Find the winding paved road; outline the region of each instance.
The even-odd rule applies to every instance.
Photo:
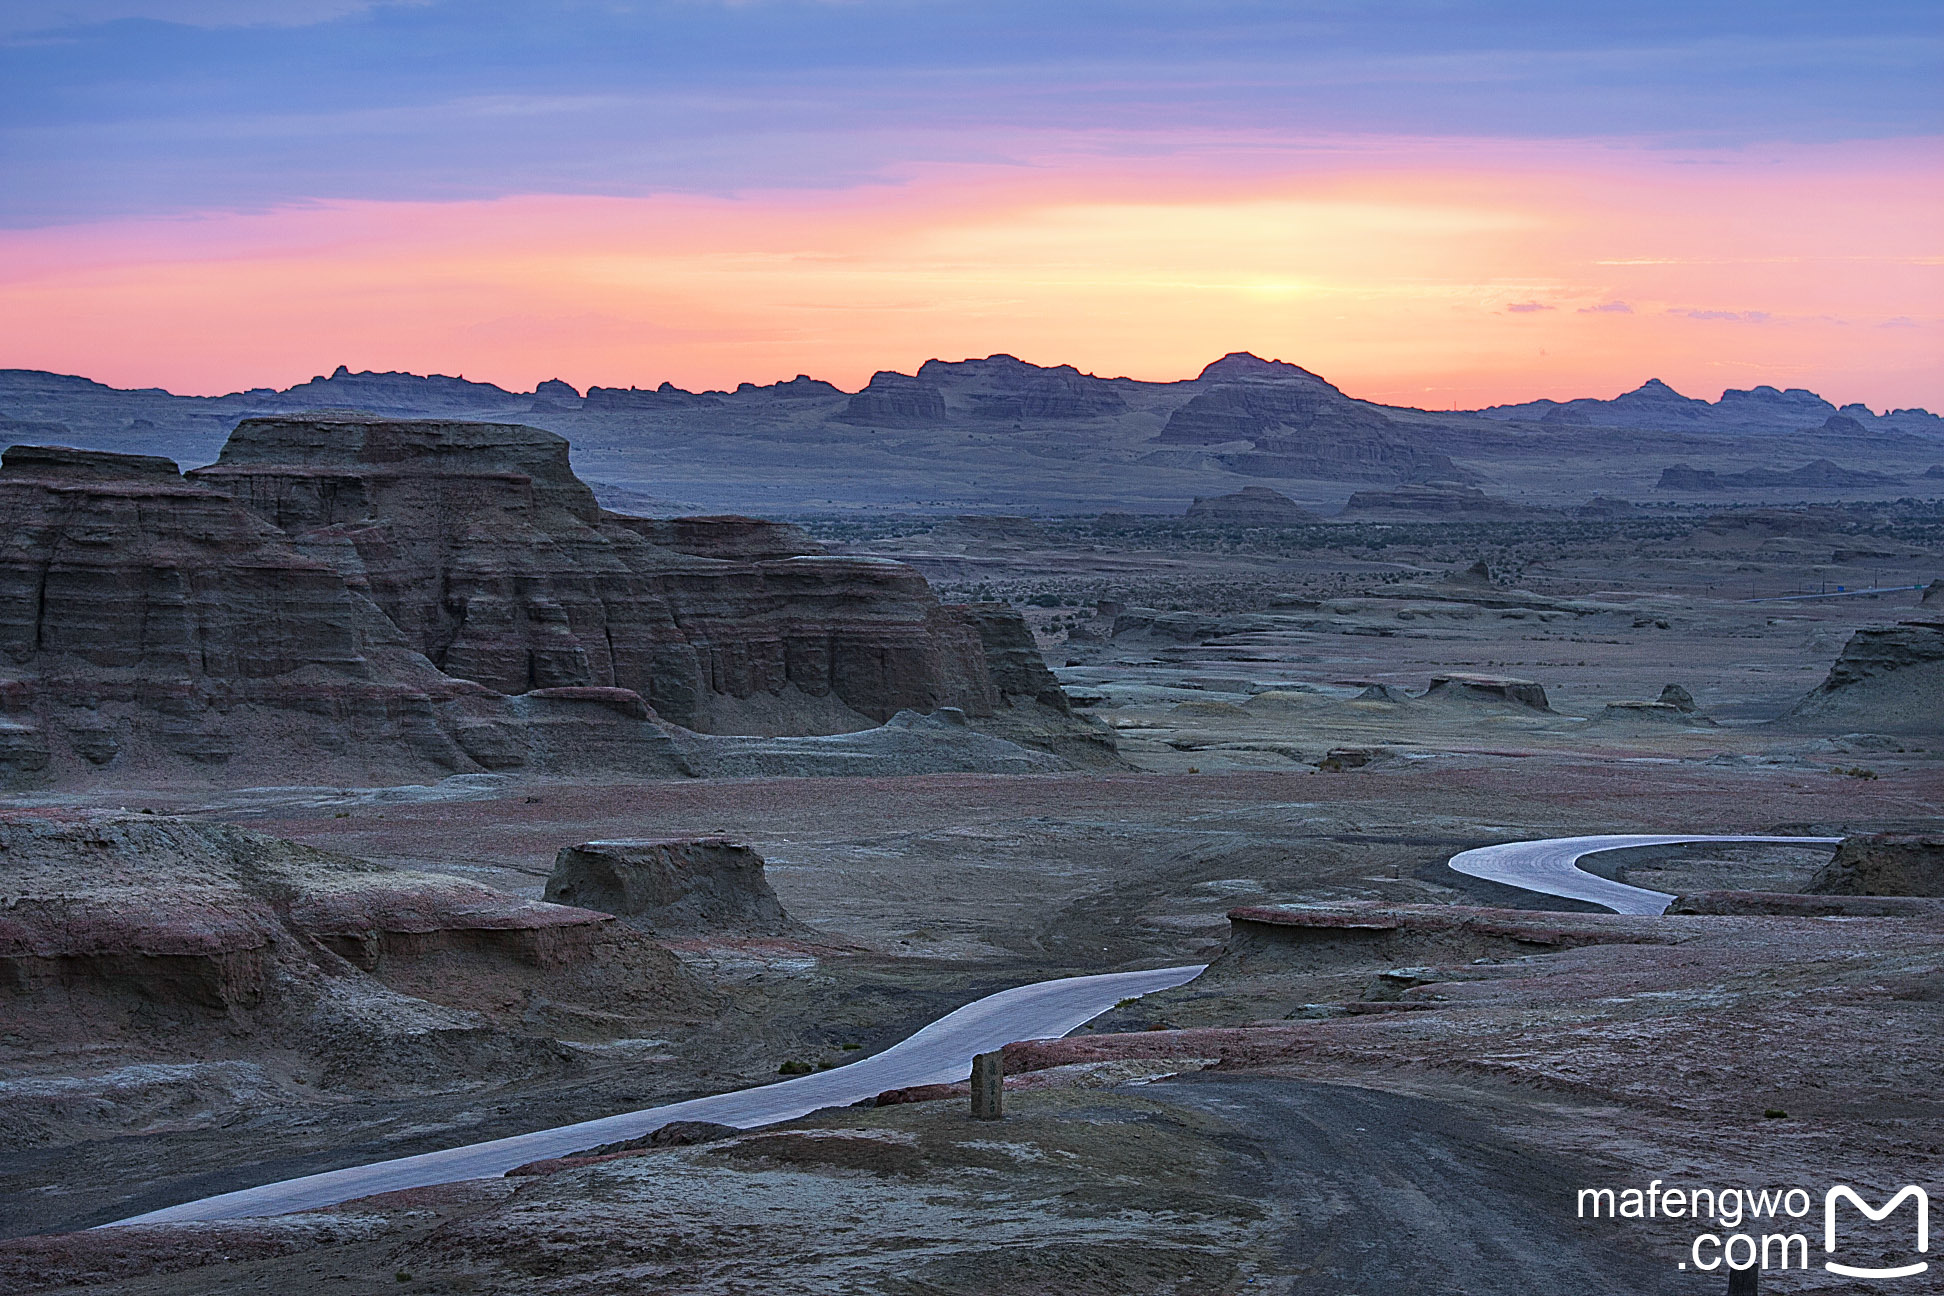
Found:
[[[1672,894],[1636,887],[1584,872],[1576,866],[1580,858],[1600,852],[1646,846],[1700,843],[1766,843],[1810,845],[1839,843],[1842,838],[1816,837],[1683,835],[1601,835],[1509,843],[1467,850],[1450,858],[1449,867],[1462,874],[1545,894],[1590,902],[1623,914],[1659,915],[1677,898]]]
[[[184,1203],[102,1226],[254,1217],[321,1208],[373,1194],[499,1175],[516,1166],[646,1134],[674,1120],[708,1121],[745,1128],[791,1119],[824,1107],[853,1103],[892,1088],[962,1080],[968,1075],[972,1056],[1016,1040],[1061,1037],[1126,998],[1181,985],[1202,972],[1200,964],[1142,971],[1064,978],[1015,987],[977,1000],[931,1023],[884,1052],[835,1069],[791,1080],[464,1146],[306,1176]]]
[[[317,1209],[367,1195],[503,1174],[515,1166],[644,1135],[674,1120],[700,1120],[747,1128],[792,1119],[823,1107],[849,1104],[893,1088],[963,1079],[973,1055],[1020,1039],[1061,1037],[1125,998],[1182,985],[1203,971],[1197,965],[1059,979],[1020,986],[985,997],[940,1018],[884,1052],[840,1068],[791,1080],[440,1151],[321,1173],[183,1203],[102,1226],[241,1218]],[[1696,843],[1833,844],[1841,838],[1689,835],[1604,835],[1509,843],[1468,850],[1452,857],[1448,865],[1460,873],[1544,894],[1592,902],[1626,914],[1662,914],[1674,896],[1588,874],[1576,866],[1588,854],[1631,847]]]

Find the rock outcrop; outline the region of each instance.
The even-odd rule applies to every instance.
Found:
[[[569,467],[565,440],[535,429],[506,425],[252,419],[239,426],[218,463],[192,476],[233,494],[309,550],[334,562],[352,586],[365,588],[411,644],[443,671],[508,694],[563,687],[631,689],[662,719],[701,731],[808,732],[864,727],[905,709],[928,711],[947,704],[985,715],[995,703],[974,625],[939,604],[914,569],[885,559],[833,557],[799,528],[740,517],[649,519],[605,513]],[[749,700],[766,703],[750,730]]]
[[[1004,707],[1007,692],[1039,697],[1051,678],[1000,684],[986,658],[1018,648],[996,629],[1010,617],[1012,640],[1032,641],[1010,610],[943,607],[915,569],[887,559],[833,557],[797,527],[738,517],[647,519],[604,512],[569,467],[566,441],[523,426],[339,417],[246,419],[216,464],[181,477],[166,459],[14,446],[0,473],[0,777],[15,786],[102,767],[122,773],[160,761],[219,766],[247,749],[269,777],[341,781],[515,769],[683,773],[665,727],[761,735],[833,733],[867,728],[900,712],[956,707],[977,719]],[[998,670],[1010,682],[1026,664],[1006,661]]]
[[[221,767],[246,751],[262,766],[377,773],[477,770],[459,737],[468,728],[507,747],[509,764],[517,742],[492,728],[510,718],[487,688],[443,675],[405,643],[391,622],[327,562],[299,551],[287,536],[224,494],[179,477],[166,459],[13,446],[0,476],[0,777],[14,786],[94,767],[149,768],[158,764]]]
[[[1447,673],[1433,676],[1422,701],[1550,713],[1549,700],[1542,685],[1528,680],[1470,674]]]
[[[928,425],[942,422],[948,417],[943,393],[934,385],[919,378],[890,371],[881,371],[875,374],[867,386],[852,397],[843,411],[837,416],[839,421],[870,426],[889,426]]]
[[[1306,525],[1320,520],[1319,516],[1281,493],[1262,487],[1246,487],[1239,491],[1219,496],[1195,498],[1185,512],[1186,521],[1218,525],[1269,527]]]
[[[1810,490],[1895,485],[1901,478],[1879,473],[1842,468],[1828,459],[1819,459],[1792,470],[1757,468],[1740,472],[1724,473],[1678,464],[1664,468],[1657,484],[1657,489],[1696,492],[1783,487],[1797,487]],[[1832,424],[1840,417],[1860,434],[1864,429],[1842,416],[1832,416]]]
[[[1944,620],[1912,620],[1892,626],[1860,629],[1853,634],[1823,682],[1776,723],[1785,726],[1934,736],[1944,732]]]
[[[797,929],[767,881],[762,857],[745,845],[720,837],[594,841],[560,849],[544,893],[548,901],[617,915],[633,925],[667,938],[721,935],[782,935]]]
[[[1944,898],[1944,835],[1876,834],[1848,837],[1839,846],[1833,859],[1816,873],[1804,890],[1811,894],[1824,895]]]
[[[1466,474],[1412,433],[1378,410],[1351,399],[1322,378],[1297,366],[1236,352],[1213,363],[1197,378],[1198,393],[1173,412],[1156,441],[1165,445],[1220,447],[1249,442],[1248,450],[1232,449],[1217,456],[1230,470],[1250,475],[1388,481],[1462,480]]]
[[[75,1043],[217,1056],[278,1051],[307,1058],[326,1084],[421,1086],[530,1069],[571,1070],[569,1057],[552,1041],[527,1034],[528,1022],[597,1039],[689,1013],[708,997],[665,951],[601,913],[521,899],[449,876],[403,871],[218,824],[156,816],[113,814],[69,817],[0,816],[0,979],[0,1049],[35,1055]]]

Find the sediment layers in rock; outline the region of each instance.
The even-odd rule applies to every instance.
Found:
[[[983,716],[997,704],[976,624],[940,605],[914,569],[887,560],[831,557],[797,528],[738,517],[643,519],[603,512],[569,468],[564,439],[517,425],[262,418],[241,423],[217,464],[191,474],[196,481],[231,494],[376,602],[410,645],[446,673],[509,695],[544,689],[600,687],[632,690],[663,719],[704,732],[818,732],[863,727],[905,709],[929,711],[946,704]]]
[[[1824,681],[1777,723],[1791,727],[1832,728],[1934,736],[1944,732],[1944,620],[1913,620],[1890,626],[1859,629],[1853,634]]]
[[[1169,445],[1223,446],[1247,441],[1249,450],[1234,449],[1218,457],[1232,471],[1252,475],[1401,482],[1462,480],[1468,474],[1382,412],[1349,398],[1327,381],[1297,366],[1234,353],[1208,366],[1197,380],[1198,393],[1172,413],[1156,441]]]
[[[0,816],[0,885],[9,903],[0,912],[0,1034],[23,1061],[81,1039],[138,1049],[293,1050],[349,1083],[434,1083],[484,1068],[567,1065],[557,1045],[521,1030],[530,1020],[554,1033],[621,1031],[690,1011],[706,997],[667,953],[603,913],[522,899],[444,875],[406,872],[221,825],[151,815]],[[419,1061],[447,1068],[443,1077],[413,1075]]]
[[[763,858],[747,846],[723,837],[640,839],[592,842],[561,848],[545,888],[548,901],[611,913],[660,936],[781,935],[797,928],[766,879]]]
[[[344,772],[479,769],[458,737],[466,728],[504,721],[504,701],[475,684],[445,676],[407,646],[385,616],[326,563],[297,550],[286,536],[221,493],[179,477],[164,459],[15,446],[6,453],[0,484],[0,780],[15,785],[118,762],[121,769],[155,762],[220,768],[247,753],[267,767],[306,764]]]

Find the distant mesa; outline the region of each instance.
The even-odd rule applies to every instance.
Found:
[[[1266,360],[1247,352],[1232,352],[1209,364],[1201,371],[1196,380],[1203,383],[1296,381],[1319,385],[1333,391],[1339,390],[1318,375],[1299,366],[1279,360]]]
[[[1585,398],[1562,402],[1539,400],[1522,405],[1493,407],[1481,412],[1498,417],[1532,417],[1549,425],[1582,426],[1684,426],[1706,421],[1713,408],[1705,401],[1683,396],[1657,377],[1609,401]]]
[[[719,406],[722,401],[714,394],[689,392],[664,381],[655,389],[592,387],[588,389],[583,408],[590,412],[646,412]]]
[[[1069,364],[1042,368],[1009,355],[997,354],[982,360],[973,359],[957,362],[930,360],[919,368],[918,379],[939,386],[949,406],[957,406],[974,419],[999,422],[1053,422],[1109,417],[1126,413],[1130,408],[1117,383],[1082,373]]]
[[[795,378],[763,386],[747,382],[739,383],[734,394],[738,396],[766,396],[788,400],[840,397],[845,394],[833,384],[800,373]]]
[[[582,399],[581,391],[563,380],[555,378],[538,383],[535,390],[536,408],[561,407],[570,408],[577,407]]]
[[[545,888],[546,901],[617,915],[629,924],[662,937],[782,935],[798,929],[767,881],[763,858],[746,845],[718,837],[599,841],[561,848]]]
[[[1343,520],[1405,519],[1432,519],[1514,520],[1546,516],[1552,511],[1513,503],[1471,487],[1448,485],[1407,486],[1384,490],[1359,490],[1351,495],[1339,516]]]
[[[1941,426],[1938,417],[1925,410],[1901,410],[1878,416],[1862,404],[1851,404],[1840,409],[1806,388],[1779,389],[1771,386],[1726,390],[1717,403],[1684,396],[1659,379],[1651,379],[1638,388],[1611,399],[1581,398],[1561,402],[1548,399],[1489,407],[1477,411],[1486,417],[1511,421],[1537,421],[1551,426],[1678,430],[1686,428],[1778,432],[1818,427],[1830,435],[1855,435],[1879,428],[1908,431],[1936,431]],[[1851,422],[1831,425],[1829,420],[1837,415]]]
[[[888,371],[879,371],[866,387],[851,397],[844,410],[836,416],[837,421],[860,425],[893,427],[934,425],[946,421],[947,413],[943,392],[933,384],[912,376]]]
[[[1268,488],[1251,486],[1229,494],[1195,498],[1186,511],[1186,520],[1227,525],[1271,527],[1311,524],[1321,520],[1318,515],[1300,505],[1287,496]]]
[[[279,404],[288,409],[358,407],[385,414],[415,408],[429,402],[440,405],[487,402],[503,404],[512,402],[513,394],[493,384],[470,381],[461,376],[421,375],[400,371],[352,371],[340,363],[328,377],[321,376],[277,394]]]
[[[1381,411],[1349,398],[1324,380],[1296,366],[1236,353],[1210,365],[1196,384],[1201,390],[1172,413],[1156,440],[1162,445],[1222,448],[1213,457],[1232,471],[1249,476],[1389,481],[1462,481],[1470,477],[1417,432],[1396,424]]]
[[[1744,489],[1785,488],[1822,489],[1868,487],[1900,484],[1901,478],[1873,472],[1842,468],[1828,459],[1818,459],[1791,470],[1757,468],[1734,473],[1724,473],[1678,464],[1663,468],[1657,489],[1693,492],[1710,492]]]
[[[1935,464],[1927,468],[1922,475],[1924,479],[1931,480],[1944,479],[1944,464]]]

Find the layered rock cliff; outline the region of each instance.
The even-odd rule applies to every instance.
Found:
[[[247,751],[265,778],[344,781],[494,770],[684,772],[666,725],[724,734],[825,734],[865,729],[900,712],[956,707],[974,717],[993,717],[1014,695],[1060,707],[1059,693],[1010,609],[944,607],[913,568],[885,559],[832,557],[798,528],[741,517],[646,519],[604,512],[569,467],[566,441],[526,426],[342,417],[253,419],[240,424],[218,463],[181,477],[168,460],[18,445],[6,452],[0,490],[0,782],[19,786],[102,768],[130,774],[160,763],[219,769]]]
[[[232,495],[372,599],[412,646],[441,670],[507,695],[542,689],[598,687],[629,689],[667,721],[700,731],[798,733],[861,728],[906,709],[930,711],[944,704],[987,715],[997,702],[975,625],[939,604],[918,572],[894,561],[833,557],[797,528],[733,517],[656,520],[606,513],[570,469],[564,439],[523,426],[368,420],[256,419],[240,424],[216,465],[191,473],[193,480]]]
[[[26,1068],[81,1041],[127,1055],[288,1056],[321,1083],[359,1087],[436,1086],[527,1069],[571,1070],[571,1057],[547,1036],[602,1038],[692,1014],[709,997],[666,952],[604,913],[526,900],[444,875],[407,872],[214,823],[141,815],[0,816],[0,1054]]]
[[[1896,625],[1859,629],[1851,637],[1823,682],[1776,723],[1787,727],[1877,731],[1932,736],[1944,732],[1944,620],[1909,620]]]
[[[1249,442],[1249,449],[1234,449],[1218,457],[1233,471],[1251,475],[1410,482],[1463,480],[1468,475],[1425,442],[1421,435],[1394,422],[1379,410],[1351,399],[1324,379],[1297,366],[1237,352],[1213,363],[1197,378],[1198,393],[1172,413],[1157,440],[1160,444],[1210,447]]]

